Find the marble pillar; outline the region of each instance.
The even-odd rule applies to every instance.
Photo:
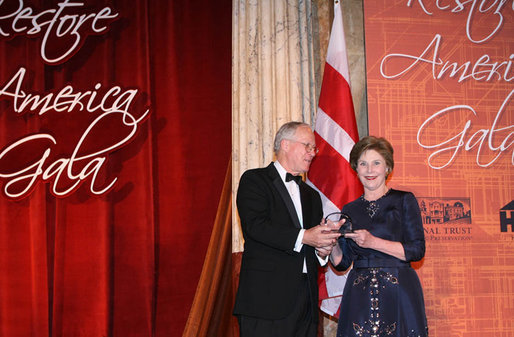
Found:
[[[283,123],[293,120],[305,122],[312,125],[316,110],[318,92],[317,87],[319,72],[319,53],[315,48],[313,27],[317,27],[317,22],[312,22],[317,16],[313,14],[313,3],[308,0],[234,0],[233,5],[232,111],[232,130],[233,148],[232,152],[233,192],[234,199],[240,176],[246,169],[265,166],[273,160],[273,140],[275,132]],[[236,213],[234,209],[233,244],[233,252],[242,251],[242,238]]]

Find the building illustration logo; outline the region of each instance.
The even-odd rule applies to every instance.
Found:
[[[422,219],[424,225],[441,224],[471,224],[471,211],[469,198],[440,198],[420,197],[418,201],[421,213]]]

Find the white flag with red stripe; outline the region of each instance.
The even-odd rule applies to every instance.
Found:
[[[355,199],[362,194],[362,187],[355,173],[351,168],[349,162],[349,155],[353,146],[359,139],[350,87],[349,69],[348,65],[342,15],[339,1],[335,0],[334,5],[334,19],[328,49],[316,119],[315,130],[316,143],[319,148],[319,152],[309,170],[307,182],[320,192],[325,215],[339,210],[347,203]],[[320,275],[319,285],[320,293],[320,308],[329,315],[337,316],[342,293],[346,279],[346,275],[334,271],[331,267],[327,267]]]

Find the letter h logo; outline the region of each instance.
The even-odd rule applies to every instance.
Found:
[[[500,220],[501,232],[506,232],[508,231],[507,226],[510,225],[511,227],[511,232],[514,232],[514,200],[502,208],[500,210]]]

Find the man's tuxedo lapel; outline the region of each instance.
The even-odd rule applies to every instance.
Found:
[[[297,213],[292,200],[286,187],[272,162],[268,167],[269,172],[274,185],[282,198],[292,219],[294,223],[297,228],[301,228]]]
[[[300,188],[300,195],[302,207],[302,213],[304,225],[304,228],[307,229],[311,226],[310,222],[312,218],[312,211],[310,207],[306,207],[312,203],[310,192],[309,194],[308,189],[308,188],[305,182],[301,182],[299,186]]]

